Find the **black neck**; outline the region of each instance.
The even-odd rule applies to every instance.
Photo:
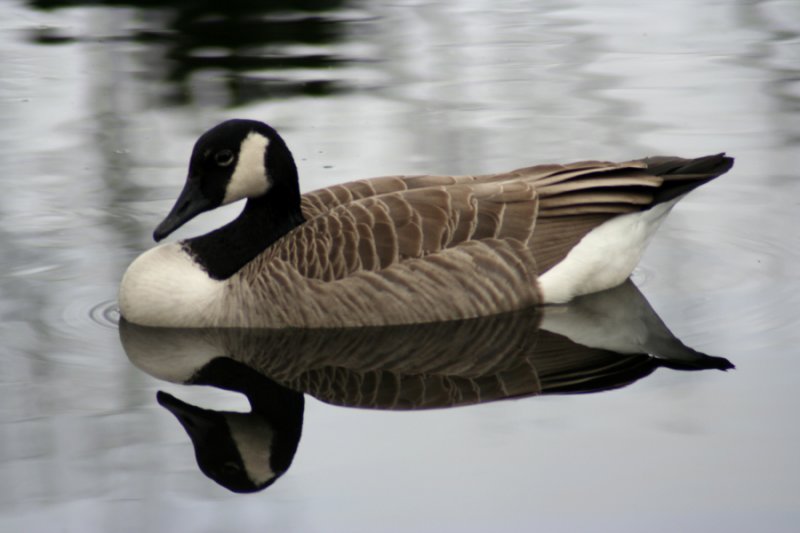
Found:
[[[213,279],[222,280],[229,278],[281,237],[305,221],[300,208],[300,196],[298,190],[279,190],[275,187],[262,197],[248,200],[243,212],[230,223],[208,234],[185,241],[185,246]]]

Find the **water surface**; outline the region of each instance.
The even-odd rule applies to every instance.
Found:
[[[791,1],[673,2],[654,6],[633,2],[488,2],[432,3],[304,2],[253,13],[249,2],[227,1],[225,13],[204,4],[100,2],[10,1],[1,7],[0,156],[4,194],[0,195],[0,479],[0,529],[11,531],[69,531],[266,530],[289,531],[612,531],[793,531],[800,520],[800,461],[795,449],[800,433],[796,415],[798,360],[800,160],[800,10]],[[660,317],[681,340],[699,351],[731,359],[737,370],[689,372],[660,368],[625,387],[589,395],[546,395],[447,409],[401,412],[333,406],[306,395],[302,437],[290,469],[266,491],[237,496],[199,472],[191,442],[176,419],[155,401],[158,389],[214,410],[247,410],[243,396],[208,387],[189,387],[157,379],[131,364],[120,343],[114,308],[119,280],[130,260],[153,244],[149,236],[179,191],[193,141],[207,127],[230,116],[265,119],[282,132],[296,157],[304,191],[365,176],[414,172],[471,173],[501,171],[534,163],[586,159],[629,159],[658,153],[691,156],[726,151],[738,159],[731,173],[693,193],[673,211],[633,277]],[[236,206],[193,220],[175,238],[205,232],[233,216]]]

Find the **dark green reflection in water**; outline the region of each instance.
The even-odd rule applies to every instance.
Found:
[[[144,69],[141,75],[158,77],[152,81],[169,84],[170,90],[165,96],[165,104],[180,105],[191,102],[190,79],[194,73],[213,70],[226,83],[229,95],[229,106],[239,106],[253,101],[300,95],[309,96],[326,96],[352,89],[335,77],[335,69],[355,60],[334,51],[333,47],[344,40],[344,27],[348,21],[340,13],[345,4],[341,0],[321,1],[293,1],[283,0],[268,2],[237,0],[207,2],[125,1],[32,0],[29,5],[42,10],[82,7],[101,8],[136,8],[136,15],[129,15],[137,25],[123,29],[124,34],[104,35],[100,38],[66,34],[63,29],[50,27],[36,28],[31,35],[31,41],[40,44],[58,44],[89,41],[133,43],[146,48],[144,55],[150,68]],[[302,77],[296,75],[301,69],[305,72]]]

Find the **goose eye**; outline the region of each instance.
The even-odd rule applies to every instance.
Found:
[[[234,159],[234,153],[230,150],[225,149],[218,152],[214,155],[214,160],[218,166],[224,167],[228,166],[232,163]]]
[[[239,466],[235,463],[230,461],[226,461],[222,466],[222,470],[228,474],[232,474],[239,471],[240,470]]]

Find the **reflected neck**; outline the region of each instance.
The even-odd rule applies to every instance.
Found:
[[[287,470],[291,464],[301,437],[304,414],[304,397],[303,393],[287,388],[251,367],[225,355],[214,359],[198,371],[188,382],[192,384],[207,385],[244,394],[248,399],[253,413],[258,415],[275,429],[275,439],[271,450],[270,465],[274,472],[281,474]]]
[[[229,278],[285,234],[305,222],[300,207],[300,195],[298,190],[273,190],[262,197],[248,200],[241,214],[230,223],[205,235],[187,240],[183,243],[195,259],[208,273],[211,278],[221,280]]]

